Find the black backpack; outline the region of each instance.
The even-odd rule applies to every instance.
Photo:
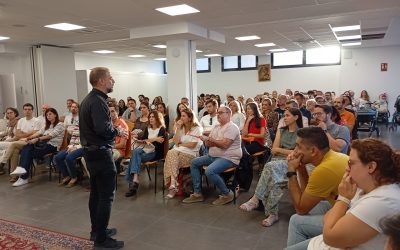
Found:
[[[236,171],[236,177],[237,183],[242,190],[247,192],[249,189],[251,185],[253,177],[253,172],[250,154],[247,151],[244,145],[244,143],[241,143],[242,155],[242,157]]]

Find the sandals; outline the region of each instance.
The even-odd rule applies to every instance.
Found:
[[[168,191],[168,195],[167,193],[166,198],[170,199],[174,198],[178,191],[178,188],[173,186],[170,186]]]
[[[261,226],[268,227],[269,227],[273,225],[273,224],[279,220],[279,219],[278,215],[276,215],[270,214],[267,218],[263,220],[261,224],[263,225]]]
[[[259,202],[256,202],[258,203],[252,201],[252,199],[249,199],[248,201],[242,204],[239,208],[244,211],[249,212],[258,208],[259,204]]]
[[[71,178],[69,177],[64,178],[61,182],[61,183],[57,184],[60,186],[63,186],[68,184],[70,182]]]

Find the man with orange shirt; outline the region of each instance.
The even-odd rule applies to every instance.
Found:
[[[334,101],[334,107],[339,111],[341,119],[344,125],[348,127],[350,132],[351,131],[352,131],[355,124],[355,118],[354,114],[346,110],[344,106],[344,102],[342,97],[337,97]]]
[[[113,149],[113,157],[114,161],[116,161],[121,158],[125,156],[126,148],[126,147],[130,145],[126,145],[127,143],[128,138],[127,136],[123,136],[117,135],[115,138],[115,143]],[[112,105],[114,104],[109,104],[109,108],[113,125],[116,128],[122,128],[126,130],[127,131],[129,130],[128,126],[124,120],[122,118],[118,117],[118,106]]]

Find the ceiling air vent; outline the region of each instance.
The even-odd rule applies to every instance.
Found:
[[[383,39],[385,35],[385,33],[381,33],[377,34],[370,34],[362,35],[362,40],[368,40]]]
[[[84,34],[88,34],[99,33],[100,31],[98,30],[86,28],[86,29],[75,30],[74,32],[77,33]]]

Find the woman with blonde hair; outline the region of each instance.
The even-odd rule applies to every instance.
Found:
[[[229,107],[232,111],[232,114],[231,121],[236,124],[239,128],[239,130],[242,130],[246,119],[245,115],[242,113],[241,106],[239,102],[234,100],[234,101],[229,102]]]
[[[177,180],[179,169],[182,168],[189,167],[189,162],[194,158],[199,156],[199,151],[202,144],[200,137],[202,134],[202,129],[197,120],[193,112],[189,107],[180,111],[181,115],[180,120],[176,121],[174,128],[174,135],[173,137],[174,145],[173,149],[168,151],[165,161],[164,168],[164,179],[165,183],[169,183],[167,198],[174,198],[174,197],[178,191],[178,184]]]

